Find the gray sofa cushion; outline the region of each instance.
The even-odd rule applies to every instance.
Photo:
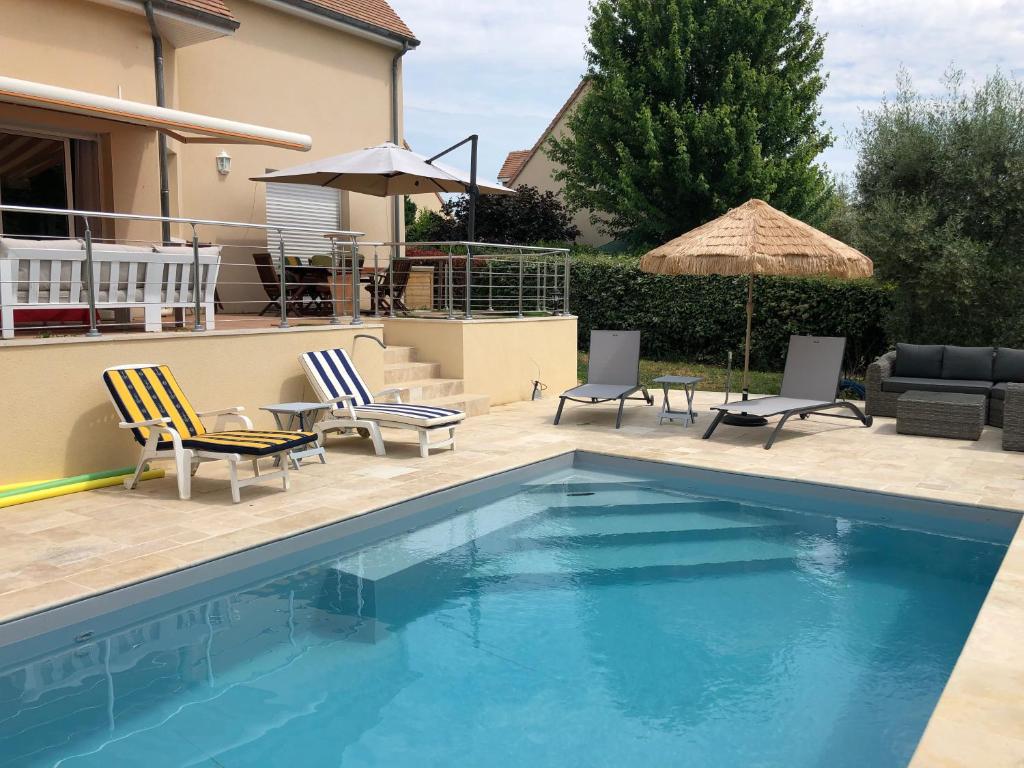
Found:
[[[1024,350],[999,347],[996,351],[993,379],[998,382],[1009,382],[1024,383]]]
[[[1006,392],[1006,382],[1001,383],[996,383],[993,387],[990,394],[991,398],[995,400],[1005,400]]]
[[[941,392],[952,392],[966,394],[977,394],[988,395],[993,386],[992,381],[970,380],[956,380],[937,378],[894,377],[882,379],[882,391],[893,393],[901,393],[913,390]]]
[[[919,345],[898,343],[896,347],[897,354],[893,372],[896,377],[932,378],[937,379],[942,378],[942,363],[944,347],[940,345]]]
[[[995,349],[991,347],[972,347],[946,346],[943,353],[941,378],[955,380],[993,380],[993,366]]]

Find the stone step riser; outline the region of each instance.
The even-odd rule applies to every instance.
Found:
[[[415,362],[415,349],[411,347],[393,346],[388,346],[384,352],[384,361],[385,365],[391,365],[403,363]]]
[[[400,395],[403,401],[416,403],[449,396],[463,394],[464,390],[464,384],[463,380],[445,379],[433,379],[435,380],[415,381],[400,385]]]
[[[385,365],[385,386],[391,386],[400,385],[407,382],[429,379],[440,378],[440,365],[436,363],[428,363],[417,362],[413,363],[402,363]]]

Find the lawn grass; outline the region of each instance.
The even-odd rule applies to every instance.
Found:
[[[640,364],[640,378],[643,385],[657,389],[661,386],[653,384],[653,379],[665,375],[683,375],[700,376],[704,379],[696,389],[720,392],[725,391],[727,378],[727,368],[676,360],[655,360],[641,359]],[[771,395],[779,393],[782,376],[781,372],[772,372],[750,371],[750,389],[751,393]],[[578,376],[580,381],[586,381],[588,358],[587,352],[578,352]],[[732,380],[732,393],[739,392],[742,388],[742,361],[739,367],[733,369]]]

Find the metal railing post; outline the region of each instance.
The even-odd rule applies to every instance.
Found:
[[[452,246],[449,247],[448,257],[446,267],[446,273],[447,313],[448,319],[454,319],[454,311],[453,258]]]
[[[193,284],[194,316],[193,331],[205,331],[205,326],[201,320],[201,300],[200,291],[202,283],[200,276],[200,267],[199,244],[197,231],[197,227],[193,222],[192,227],[193,274]]]
[[[388,275],[389,285],[389,317],[394,318],[395,316],[394,278],[394,266],[398,256],[399,250],[397,244],[393,244],[390,256]]]
[[[521,251],[519,255],[518,272],[518,306],[517,317],[523,317],[523,304],[524,282],[524,259]]]
[[[465,319],[472,319],[471,297],[472,285],[472,254],[471,245],[467,242],[466,248],[465,279],[465,310],[464,315]]]
[[[548,311],[548,259],[542,258],[537,265],[538,276],[537,297],[537,307],[540,311],[544,312]]]
[[[379,271],[378,256],[378,246],[374,244],[373,251],[373,268],[374,272],[372,286],[374,317],[379,318],[380,316],[380,311],[378,293],[378,275]]]
[[[570,253],[566,252],[564,256],[563,293],[563,314],[570,315],[569,298],[570,272]]]
[[[351,325],[362,325],[359,289],[359,268],[358,257],[357,238],[353,236],[351,239],[351,260],[350,264],[351,270],[351,290],[352,316]]]
[[[84,225],[83,237],[85,246],[85,254],[86,288],[88,308],[88,318],[89,328],[85,336],[92,337],[100,336],[96,323],[96,311],[95,278],[93,267],[93,251],[92,234],[88,217],[82,217]]]
[[[488,260],[488,312],[494,312],[493,297],[494,260]]]
[[[332,235],[329,237],[331,245],[331,285],[332,307],[332,316],[329,324],[336,325],[342,324],[338,314],[338,294],[341,288],[337,278],[337,263],[338,259],[337,244],[337,235]]]
[[[280,307],[281,321],[279,325],[280,328],[289,328],[287,311],[288,297],[287,288],[285,242],[282,230],[278,229],[279,243],[279,268],[280,290]]]

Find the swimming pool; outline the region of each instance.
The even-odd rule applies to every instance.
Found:
[[[355,766],[504,765],[899,766],[908,762],[1002,559],[1019,517],[1010,513],[579,454],[489,479],[0,628],[0,766]]]

